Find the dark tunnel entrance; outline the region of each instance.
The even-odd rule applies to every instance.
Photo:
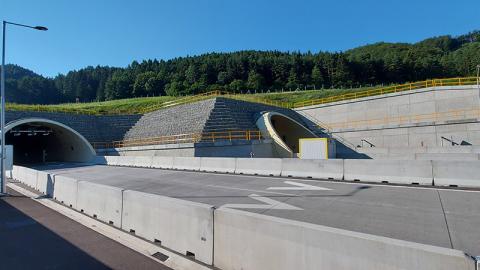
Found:
[[[72,129],[60,123],[45,119],[26,119],[9,123],[6,128],[5,140],[7,145],[13,145],[13,163],[17,165],[37,164],[49,162],[89,162],[93,160],[95,153],[93,149],[86,139]]]

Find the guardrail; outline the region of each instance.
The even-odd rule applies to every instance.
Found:
[[[295,108],[303,107],[329,103],[360,98],[406,91],[414,90],[431,87],[444,86],[452,86],[473,85],[477,84],[477,77],[467,77],[463,78],[458,78],[438,79],[428,80],[398,85],[376,89],[351,93],[323,98],[315,99],[299,102],[294,103],[292,107]]]
[[[188,143],[207,142],[224,141],[245,140],[249,141],[254,140],[260,140],[265,138],[259,130],[240,130],[238,131],[222,131],[202,133],[179,134],[177,135],[153,137],[142,139],[134,139],[109,142],[93,142],[92,145],[94,149],[100,149],[115,148],[139,146],[169,144]]]

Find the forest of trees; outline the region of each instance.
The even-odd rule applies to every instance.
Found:
[[[360,47],[343,52],[328,52],[310,53],[267,51],[244,51],[229,53],[211,53],[198,56],[176,58],[168,61],[158,60],[146,60],[140,63],[135,61],[125,68],[106,67],[102,66],[88,67],[51,78],[43,77],[16,65],[8,65],[6,72],[7,101],[11,102],[31,104],[46,104],[81,101],[99,101],[133,97],[168,95],[173,96],[195,94],[212,90],[224,90],[232,92],[261,91],[279,91],[284,90],[356,87],[370,85],[401,83],[436,78],[474,75],[476,66],[480,63],[480,30],[456,37],[446,36],[430,38],[414,44],[402,43],[378,43]]]

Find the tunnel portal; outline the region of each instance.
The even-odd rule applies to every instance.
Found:
[[[23,119],[9,123],[6,127],[5,140],[7,145],[13,145],[13,163],[18,165],[37,164],[49,162],[91,162],[95,156],[95,152],[89,142],[79,133],[64,124],[46,119]]]

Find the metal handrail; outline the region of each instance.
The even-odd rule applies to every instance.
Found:
[[[303,107],[329,103],[360,98],[393,93],[401,92],[405,91],[416,90],[424,88],[442,86],[451,86],[474,85],[477,83],[477,77],[467,77],[463,78],[458,78],[436,79],[416,82],[369,90],[365,91],[357,92],[353,93],[349,93],[341,95],[303,101],[294,103],[292,107],[295,108]]]
[[[361,145],[363,149],[363,144],[364,142],[368,144],[369,144],[370,147],[375,147],[375,145],[365,139],[361,139]]]
[[[146,138],[142,139],[133,139],[109,142],[95,142],[91,143],[94,149],[116,148],[138,146],[156,145],[169,144],[186,143],[209,142],[214,142],[220,140],[224,141],[245,140],[261,140],[267,138],[258,130],[240,130],[236,131],[221,131],[198,133],[181,134]]]
[[[445,140],[451,143],[452,146],[459,145],[461,145],[453,141],[453,137],[450,138],[450,139],[443,136],[441,136],[442,142],[442,147],[443,145],[443,140]]]

